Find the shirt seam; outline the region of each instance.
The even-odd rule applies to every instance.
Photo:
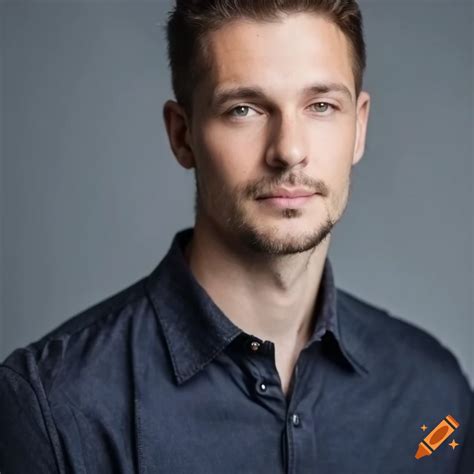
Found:
[[[66,403],[66,405],[72,415],[77,432],[79,436],[79,442],[81,450],[82,458],[82,466],[85,473],[86,474],[88,474],[88,470],[85,461],[84,451],[81,433],[75,412],[74,411],[71,407],[72,404],[76,409],[79,409],[75,406],[77,405],[73,404],[72,403],[66,395],[66,397],[69,401],[71,403]]]
[[[25,382],[29,387],[32,391],[34,395],[36,400],[41,414],[41,418],[43,422],[52,450],[58,473],[62,473],[64,472],[61,468],[61,463],[58,458],[57,451],[60,450],[59,441],[56,443],[51,433],[47,418],[44,412],[44,408],[42,405],[40,398],[31,381],[26,378],[20,373],[11,367],[5,364],[0,364],[0,368],[8,369],[10,371],[17,377]],[[57,429],[52,415],[49,401],[45,395],[46,408],[49,409],[50,414],[51,418],[50,422],[54,427],[54,429]]]
[[[88,472],[86,465],[84,461],[85,459],[82,438],[80,435],[81,433],[75,412],[72,408],[83,413],[83,410],[76,404],[72,401],[67,393],[61,392],[65,400],[62,404],[67,407],[72,415],[77,431],[79,435],[79,440],[82,456],[82,466],[85,473],[87,474]],[[60,405],[60,403],[55,403],[55,405]]]

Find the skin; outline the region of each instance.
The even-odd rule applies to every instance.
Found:
[[[180,165],[195,172],[197,191],[197,208],[194,236],[186,254],[191,270],[198,281],[231,321],[246,332],[275,344],[275,360],[283,393],[288,394],[294,367],[315,323],[313,316],[324,264],[329,248],[332,228],[341,218],[349,200],[351,169],[363,156],[371,96],[363,90],[356,99],[350,45],[342,32],[334,23],[312,13],[289,14],[276,22],[260,22],[238,19],[207,35],[212,68],[195,89],[193,100],[193,115],[189,118],[180,105],[170,100],[165,103],[163,113],[172,151]],[[274,189],[278,186],[289,188],[303,187],[318,193],[300,208],[277,208],[255,198]],[[216,106],[216,94],[225,89],[244,86],[261,88],[264,97],[239,97]],[[350,97],[339,91],[303,93],[304,88],[315,83],[340,83],[350,91]]]

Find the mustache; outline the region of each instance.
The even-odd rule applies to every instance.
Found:
[[[288,176],[278,176],[270,179],[264,178],[246,187],[246,197],[255,199],[263,194],[270,194],[276,187],[285,187],[289,189],[296,187],[304,187],[304,188],[324,196],[328,194],[328,189],[323,181],[311,178],[304,175],[298,175],[292,174]]]

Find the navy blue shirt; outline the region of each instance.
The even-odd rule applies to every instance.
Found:
[[[474,469],[468,432],[472,408],[472,391],[453,354],[428,333],[335,286],[330,260],[326,259],[315,311],[312,336],[299,355],[287,397],[283,392],[275,363],[275,344],[242,331],[226,316],[194,278],[184,256],[184,247],[192,237],[192,227],[177,233],[167,254],[150,275],[72,318],[36,342],[14,351],[0,366],[0,473],[5,474],[55,473],[262,474],[382,474],[471,474]],[[415,460],[419,445],[449,414],[452,432],[436,450],[424,445],[431,454]]]

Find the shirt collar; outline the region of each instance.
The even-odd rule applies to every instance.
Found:
[[[147,291],[168,346],[176,379],[180,385],[207,365],[237,337],[246,334],[224,314],[194,277],[184,256],[184,248],[192,237],[193,228],[187,228],[175,234],[170,248],[162,260],[149,276],[146,282]],[[326,259],[320,287],[321,297],[313,333],[307,345],[322,338],[328,331],[334,336],[344,357],[352,368],[362,375],[368,374],[368,370],[364,362],[364,352],[359,346],[358,335],[362,331],[354,325],[351,316],[351,307],[344,295],[341,301],[334,283],[332,267],[328,257]]]

